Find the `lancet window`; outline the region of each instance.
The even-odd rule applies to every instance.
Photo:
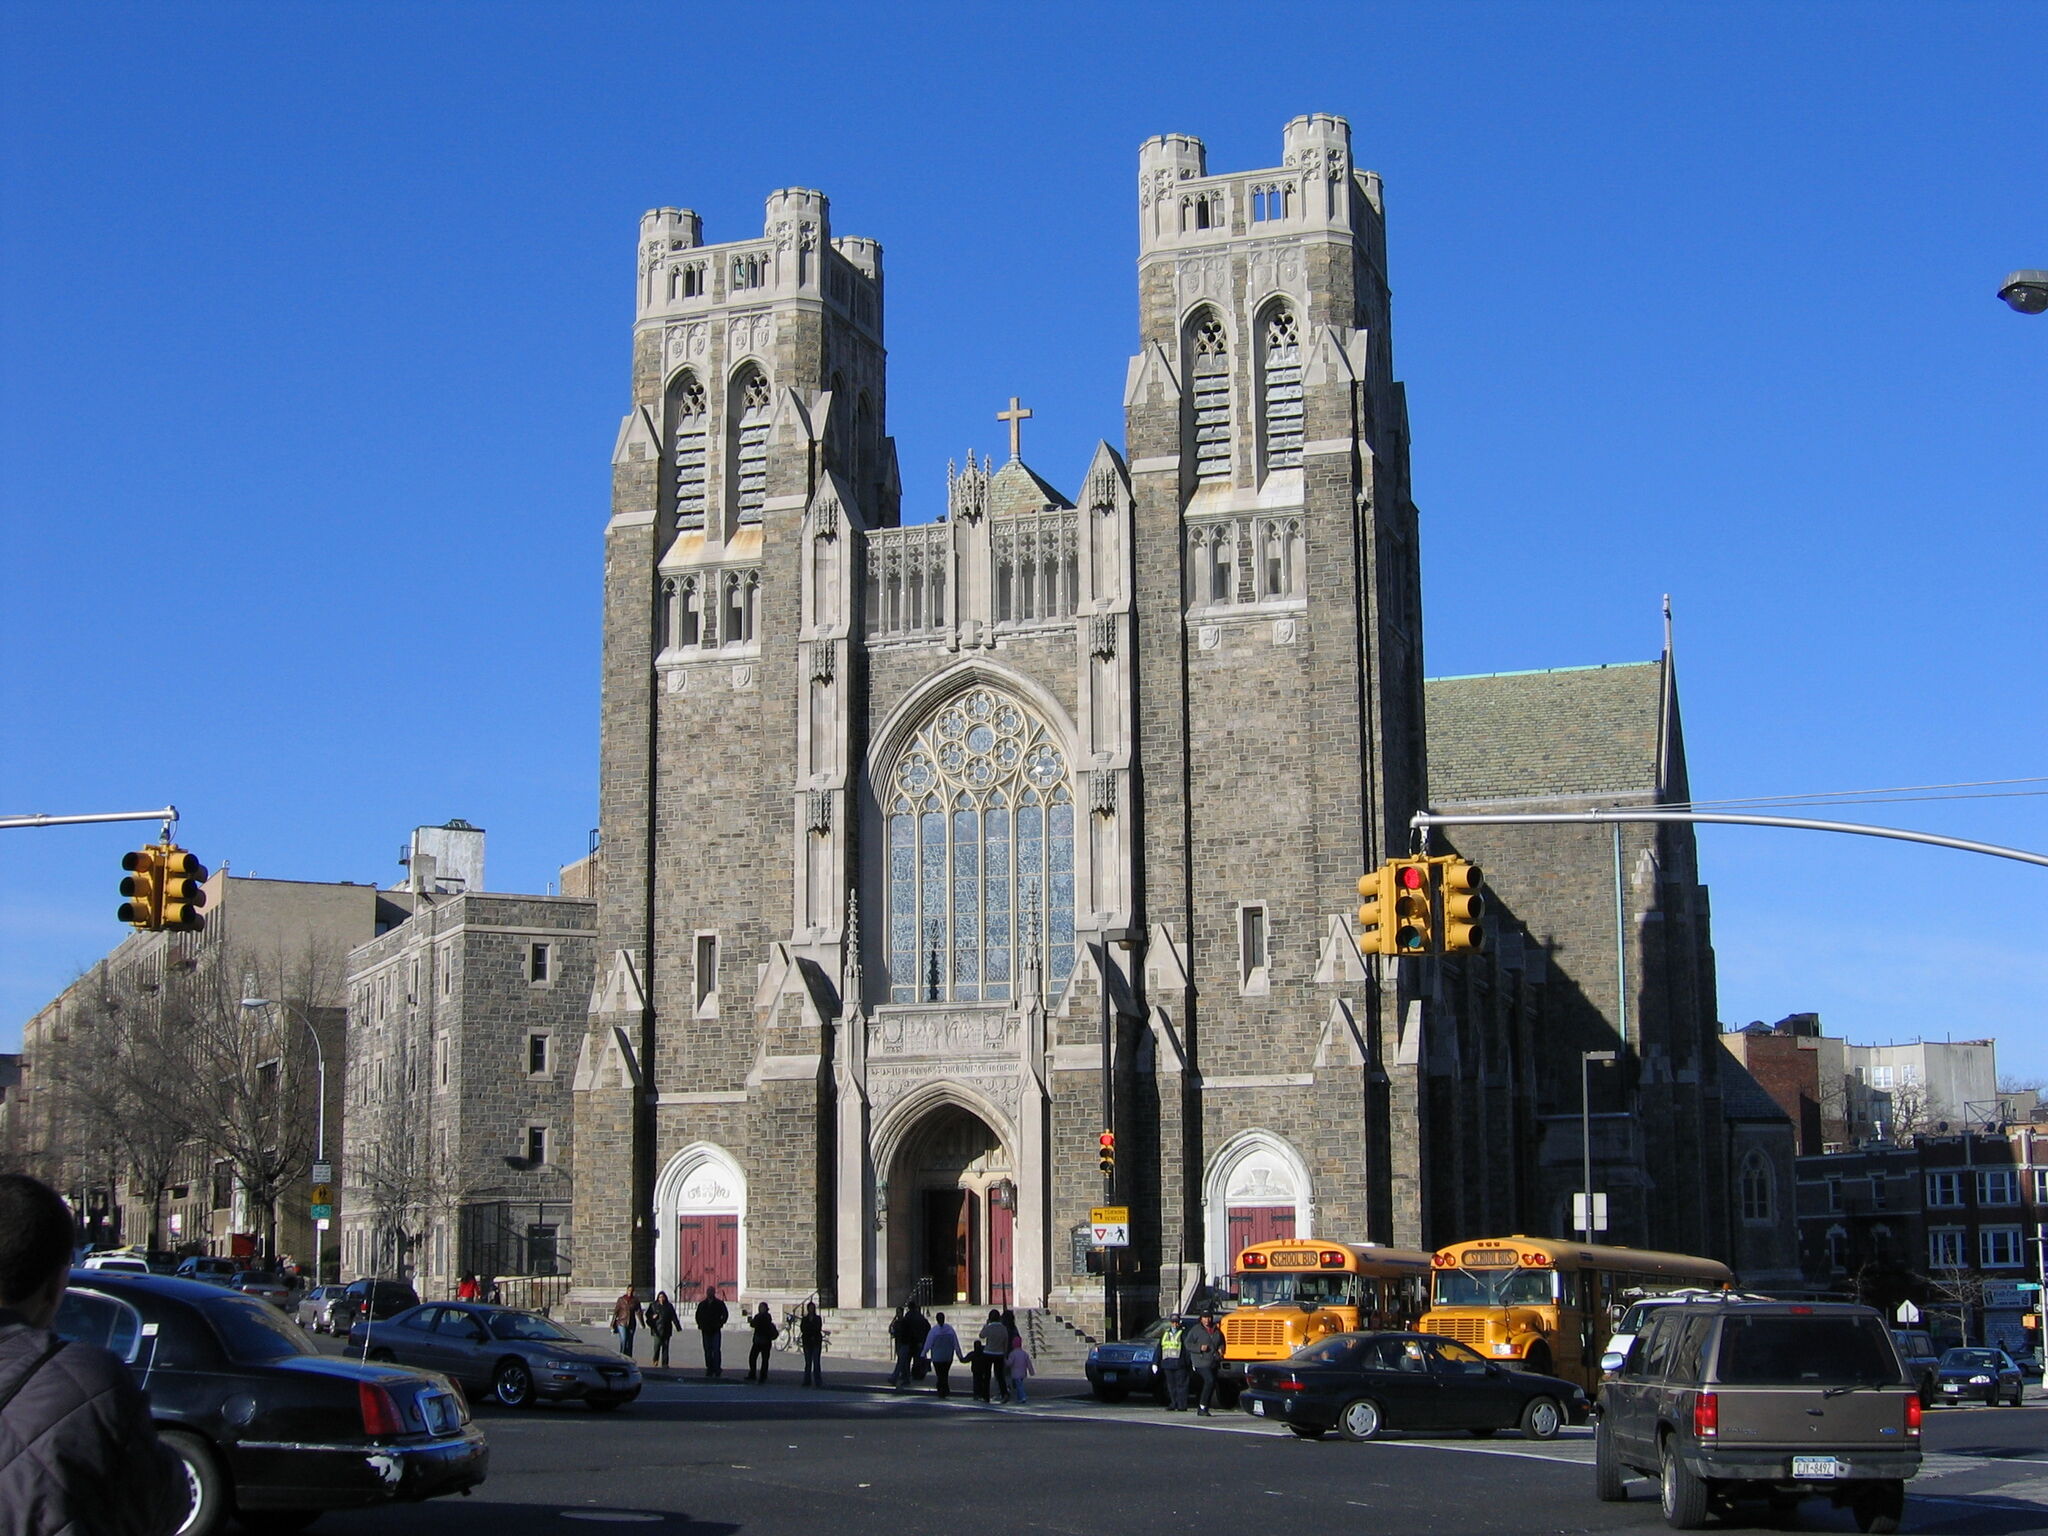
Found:
[[[1212,309],[1199,311],[1189,324],[1186,349],[1191,383],[1194,471],[1197,482],[1214,482],[1231,480],[1231,377],[1228,335],[1220,316]]]
[[[670,468],[674,510],[679,528],[702,529],[707,505],[708,407],[704,387],[691,373],[680,373],[669,387]]]
[[[1075,815],[1070,765],[1050,726],[1021,702],[996,688],[979,687],[946,703],[912,736],[884,781],[888,853],[887,924],[891,1002],[1014,1001],[1034,982],[1054,998],[1071,977],[1075,955]]]
[[[1300,339],[1297,321],[1289,308],[1277,306],[1267,312],[1262,329],[1262,393],[1264,461],[1267,471],[1301,465],[1304,414]]]
[[[1257,550],[1257,597],[1263,601],[1301,597],[1306,593],[1301,521],[1297,518],[1261,519],[1256,526]]]
[[[1078,574],[1074,513],[1064,510],[999,520],[992,530],[996,621],[1020,623],[1055,621],[1071,617],[1078,604]]]
[[[771,392],[766,378],[757,367],[749,364],[734,378],[732,392],[732,466],[733,502],[738,525],[760,524],[765,498]]]

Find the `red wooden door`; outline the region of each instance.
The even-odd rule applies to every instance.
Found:
[[[1014,1282],[1014,1211],[1009,1204],[991,1201],[989,1207],[989,1245],[988,1249],[989,1305],[1000,1308],[1013,1306]]]
[[[973,1191],[961,1191],[954,1251],[955,1288],[957,1297],[964,1301],[979,1302],[977,1279],[979,1264],[979,1199]]]
[[[1230,1244],[1229,1248],[1230,1268],[1235,1272],[1238,1256],[1246,1247],[1256,1243],[1292,1238],[1295,1234],[1295,1208],[1291,1205],[1279,1206],[1236,1206],[1229,1209]]]
[[[706,1286],[718,1286],[722,1297],[730,1300],[737,1289],[737,1251],[738,1217],[734,1215],[688,1215],[678,1218],[677,1290],[679,1298],[701,1298]]]

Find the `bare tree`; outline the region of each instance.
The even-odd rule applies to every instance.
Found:
[[[1960,1266],[1941,1266],[1931,1270],[1929,1277],[1929,1294],[1939,1302],[1948,1304],[1942,1310],[1952,1310],[1957,1315],[1962,1344],[1969,1344],[1970,1320],[1973,1313],[1981,1309],[1985,1298],[1986,1281],[1981,1275]]]

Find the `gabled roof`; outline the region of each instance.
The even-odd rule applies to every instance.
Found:
[[[1664,668],[1661,661],[1554,670],[1439,678],[1425,681],[1429,798],[1432,806],[1535,797],[1656,794],[1659,786],[1660,718],[1663,706]],[[1674,780],[1682,783],[1682,750],[1674,739]]]

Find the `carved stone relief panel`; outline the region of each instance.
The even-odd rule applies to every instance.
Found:
[[[1229,299],[1231,290],[1229,257],[1218,254],[1183,257],[1176,264],[1175,273],[1178,298],[1183,307],[1198,298]]]
[[[953,1058],[1015,1051],[1018,1043],[1018,1018],[1007,1006],[997,1008],[975,1009],[885,1010],[872,1021],[868,1046],[870,1058],[933,1056]]]

